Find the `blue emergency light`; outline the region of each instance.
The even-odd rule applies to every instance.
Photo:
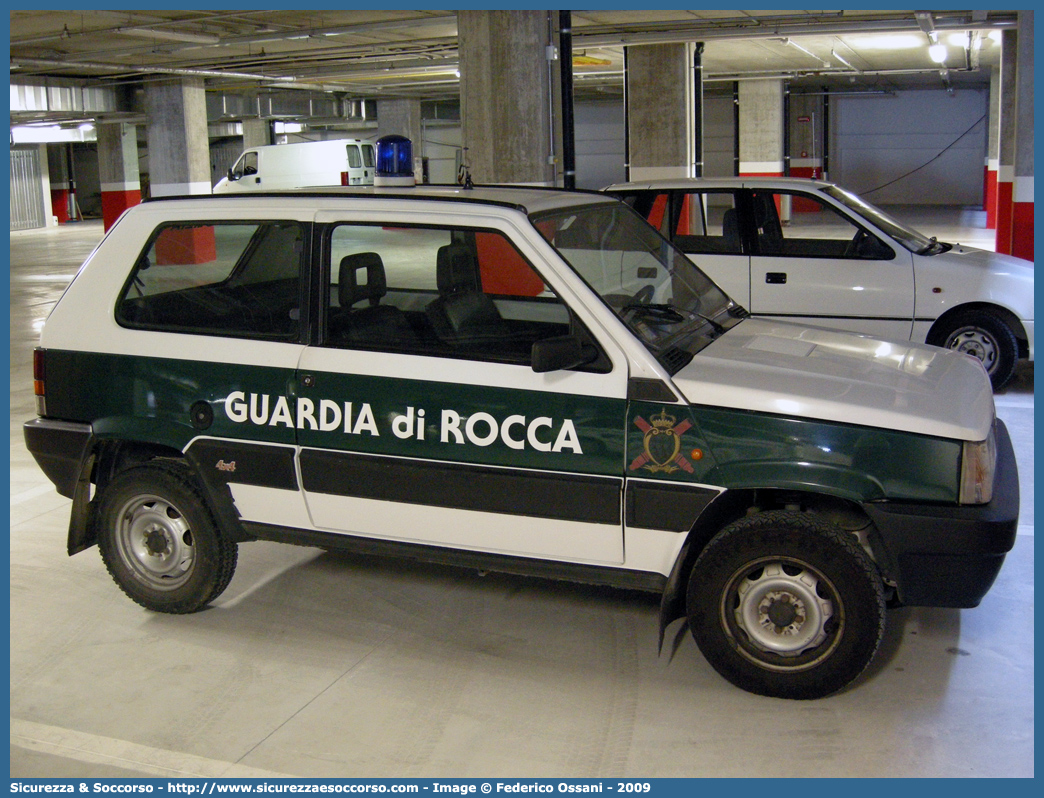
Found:
[[[412,143],[410,139],[399,135],[387,135],[378,139],[376,143],[376,165],[374,186],[416,186],[413,165]]]

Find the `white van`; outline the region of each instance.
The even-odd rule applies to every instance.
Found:
[[[215,194],[325,186],[372,185],[374,181],[375,150],[372,142],[359,139],[339,139],[333,140],[255,147],[245,150],[223,178],[212,188]]]

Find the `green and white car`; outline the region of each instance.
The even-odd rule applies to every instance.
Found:
[[[90,256],[47,320],[34,361],[39,417],[24,425],[28,447],[61,494],[72,499],[69,553],[97,545],[114,580],[133,600],[154,611],[195,612],[217,598],[233,578],[239,542],[264,539],[651,591],[662,596],[660,627],[685,616],[702,652],[724,677],[747,690],[779,697],[814,698],[841,690],[862,672],[879,646],[888,603],[973,608],[987,592],[1014,542],[1019,504],[1016,467],[1007,431],[995,417],[990,381],[979,360],[940,348],[753,319],[627,205],[605,195],[530,188],[415,188],[180,198],[146,202],[128,211]]]

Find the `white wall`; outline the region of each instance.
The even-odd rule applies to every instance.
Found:
[[[829,178],[876,204],[915,204],[982,205],[983,170],[987,141],[987,120],[977,121],[986,114],[988,94],[986,90],[956,90],[952,95],[940,89],[901,92],[896,95],[839,96],[831,99],[831,119],[834,135],[830,151]],[[929,162],[975,124],[972,131],[930,164],[893,184],[875,191],[879,187]]]
[[[622,98],[614,101],[600,102],[579,102],[574,104],[574,132],[576,167],[576,187],[584,189],[600,189],[608,185],[625,181],[624,112]]]
[[[428,172],[429,184],[449,184],[456,183],[458,161],[462,140],[460,123],[444,123],[424,122],[422,126],[422,139],[420,154],[428,160]],[[414,153],[418,155],[416,143]]]
[[[831,97],[830,179],[858,193],[870,191],[932,160],[986,113],[988,95],[985,89],[958,89],[952,95],[941,89],[900,92],[896,95],[837,96]],[[985,120],[931,164],[890,186],[867,195],[875,204],[930,204],[981,205],[987,130]],[[597,188],[624,180],[624,138],[622,101],[576,103],[577,186],[581,188]],[[732,96],[704,96],[704,177],[725,177],[734,175],[734,112]]]

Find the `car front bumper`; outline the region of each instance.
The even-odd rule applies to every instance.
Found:
[[[1014,545],[1018,525],[1019,499],[1018,472],[1010,437],[1003,423],[997,420],[997,464],[993,500],[986,505],[936,505],[887,502],[869,502],[862,505],[876,526],[883,551],[877,552],[880,568],[897,583],[898,599],[905,605],[968,608],[977,606],[993,583],[1007,554]]]

